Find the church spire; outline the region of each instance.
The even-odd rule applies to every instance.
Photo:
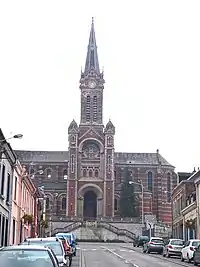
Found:
[[[95,35],[94,24],[94,18],[92,18],[92,22],[91,27],[89,41],[87,54],[85,66],[84,74],[87,74],[90,70],[94,70],[97,74],[100,74],[99,64],[98,57],[96,41]]]

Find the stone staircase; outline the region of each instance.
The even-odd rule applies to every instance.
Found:
[[[44,233],[48,236],[55,236],[56,233],[63,232],[74,232],[74,233],[77,238],[77,239],[84,240],[108,241],[112,241],[116,240],[126,242],[131,242],[136,238],[136,234],[126,229],[122,229],[117,227],[110,223],[93,221],[90,221],[86,222],[74,222],[65,226],[61,228],[52,229],[51,233],[50,231]]]

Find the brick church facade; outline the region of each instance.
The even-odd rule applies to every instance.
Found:
[[[137,193],[141,192],[141,186],[144,186],[144,214],[155,214],[158,220],[170,224],[171,222],[171,193],[177,182],[174,167],[165,160],[160,154],[158,150],[154,153],[131,153],[115,152],[115,128],[112,122],[108,121],[105,128],[103,122],[103,106],[104,76],[100,70],[97,49],[94,27],[94,23],[92,22],[86,59],[85,68],[81,75],[80,81],[81,101],[81,117],[79,125],[73,119],[69,126],[68,131],[68,135],[69,147],[68,151],[16,151],[19,158],[26,166],[29,172],[37,186],[44,186],[44,190],[47,197],[46,203],[47,215],[61,220],[66,217],[75,218],[95,218],[99,217],[104,218],[110,218],[115,216],[119,216],[119,203],[121,187],[124,177],[124,170],[126,167],[130,171],[132,181],[136,182],[135,186]],[[141,213],[141,199],[139,205]],[[43,169],[43,174],[38,171]]]

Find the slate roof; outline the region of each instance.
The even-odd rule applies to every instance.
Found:
[[[37,151],[15,150],[15,154],[16,153],[19,160],[25,162],[60,162],[64,162],[68,161],[68,151]]]
[[[160,164],[165,166],[169,166],[173,167],[170,163],[163,158],[160,154],[156,153],[128,153],[119,152],[115,153],[115,163],[122,164],[126,164],[147,165],[158,165]],[[15,152],[17,155],[19,160],[23,161],[24,162],[56,162],[54,163],[64,162],[68,161],[69,154],[68,151],[28,151],[16,150]]]
[[[157,153],[130,153],[116,152],[115,155],[115,162],[121,164],[129,164],[148,165],[157,165],[162,164],[160,165],[175,167],[173,166],[159,154]]]

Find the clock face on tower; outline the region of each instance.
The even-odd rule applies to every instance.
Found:
[[[91,89],[96,87],[96,82],[92,80],[93,81],[89,81],[88,83],[88,87],[91,88]]]

